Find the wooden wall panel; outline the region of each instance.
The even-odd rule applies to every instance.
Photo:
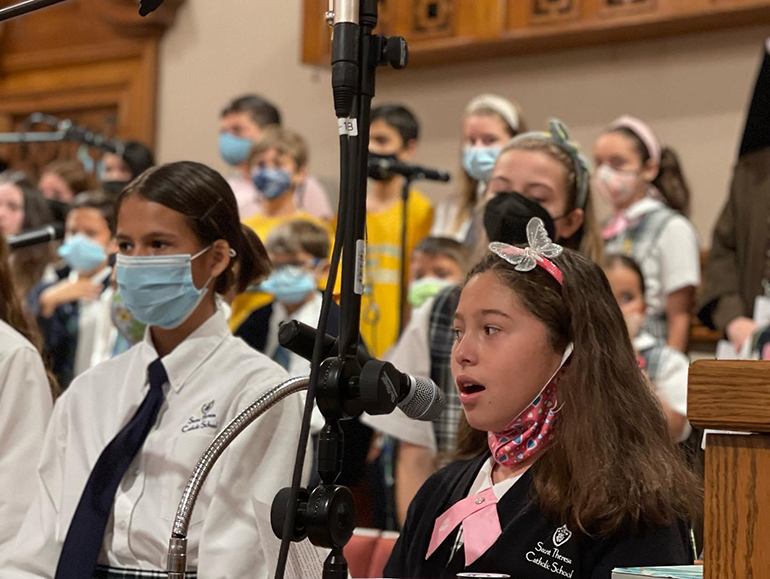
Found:
[[[381,7],[383,26],[377,31],[383,34],[401,34],[409,41],[412,66],[431,65],[593,45],[680,34],[710,29],[770,23],[770,0],[382,0]],[[319,24],[328,5],[328,0],[305,0],[305,32],[302,61],[313,64],[328,64],[330,34],[328,30],[318,38]]]
[[[173,20],[175,11],[184,0],[167,0],[161,9],[144,19],[138,16],[138,3],[133,0],[72,0],[8,22],[0,27],[0,131],[17,130],[28,114],[41,112],[72,120],[106,136],[138,140],[152,146],[155,139],[155,126],[158,44],[160,37]],[[56,158],[72,158],[78,145],[67,143],[35,146],[2,145],[0,153],[35,176],[43,164]],[[40,130],[52,130],[41,125]]]

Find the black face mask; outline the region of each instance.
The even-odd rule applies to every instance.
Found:
[[[490,241],[506,243],[512,245],[527,244],[526,226],[532,218],[537,217],[543,221],[546,230],[550,239],[555,239],[555,226],[554,221],[550,215],[540,204],[527,198],[516,192],[500,193],[487,203],[484,214],[484,226]]]
[[[122,191],[131,181],[105,181],[101,183],[101,187],[105,194],[111,197],[116,198]]]
[[[70,208],[70,204],[57,200],[51,199],[47,199],[47,202],[55,222],[65,222],[67,214]]]
[[[397,163],[398,160],[395,154],[388,154],[386,155],[369,152],[368,177],[374,180],[379,181],[386,180],[392,178],[395,174],[382,168],[378,163],[381,161],[385,161],[389,163]]]

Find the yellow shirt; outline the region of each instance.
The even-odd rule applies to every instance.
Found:
[[[361,306],[361,336],[374,356],[381,357],[398,339],[400,308],[401,241],[402,203],[396,202],[388,209],[374,213],[367,213],[367,240],[364,279],[364,293]],[[431,202],[422,194],[412,189],[408,204],[406,252],[408,272],[409,257],[417,243],[429,235],[433,220],[433,208]]]
[[[304,220],[312,222],[328,231],[329,225],[306,212],[299,211],[290,215],[272,217],[259,214],[244,220],[243,224],[252,229],[264,244],[274,228],[287,222],[298,220]],[[266,305],[272,301],[272,295],[264,292],[244,292],[236,297],[232,304],[232,311],[229,322],[230,328],[234,332],[253,311]]]

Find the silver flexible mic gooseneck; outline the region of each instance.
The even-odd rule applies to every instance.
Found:
[[[231,421],[213,440],[197,463],[182,495],[174,521],[172,535],[169,542],[167,569],[169,579],[184,579],[186,570],[187,556],[187,534],[193,510],[202,486],[215,463],[225,450],[244,429],[265,412],[293,393],[306,390],[309,382],[309,377],[297,377],[286,381],[268,391]]]

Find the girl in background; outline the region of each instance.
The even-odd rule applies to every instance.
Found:
[[[695,291],[700,282],[700,260],[696,230],[685,215],[689,209],[689,191],[676,155],[669,147],[663,147],[651,129],[639,119],[624,115],[612,123],[596,142],[594,151],[595,161],[594,188],[613,209],[614,214],[602,230],[606,252],[630,255],[641,267],[645,277],[647,313],[644,329],[654,338],[684,353],[688,344],[691,313],[694,305]]]
[[[454,577],[458,572],[503,573],[517,577],[552,579],[555,575],[583,579],[608,579],[614,567],[692,564],[688,525],[698,506],[698,483],[676,452],[659,404],[639,369],[622,316],[599,265],[550,241],[541,220],[534,218],[527,227],[527,249],[500,243],[490,244],[491,253],[470,272],[454,317],[455,342],[451,362],[469,433],[459,442],[460,459],[427,480],[410,506],[405,526],[385,569],[385,577]]]
[[[236,283],[240,288],[266,276],[270,266],[264,247],[243,232],[233,191],[220,174],[199,163],[179,162],[150,169],[124,189],[117,202],[117,285],[125,305],[136,319],[148,325],[144,340],[123,354],[96,366],[76,378],[57,403],[46,436],[36,482],[37,494],[18,534],[10,561],[0,562],[4,578],[87,578],[96,572],[107,578],[161,574],[165,569],[169,535],[184,486],[206,447],[231,419],[269,390],[289,377],[281,367],[231,335],[217,295],[224,295]],[[275,493],[289,483],[302,414],[301,396],[291,396],[263,415],[230,447],[212,469],[192,517],[188,539],[188,568],[203,577],[269,576],[254,517],[245,510],[253,499],[270,504]]]
[[[436,211],[431,236],[454,238],[462,242],[471,242],[473,217],[489,179],[499,153],[509,140],[518,134],[526,131],[526,125],[518,105],[500,96],[484,94],[476,97],[469,103],[463,115],[462,130],[462,189],[454,200],[439,205]]]
[[[46,200],[22,172],[15,171],[6,171],[0,175],[0,233],[7,238],[27,230],[38,228],[53,223],[53,218]],[[47,266],[53,262],[55,257],[52,244],[43,244],[16,250],[11,254],[10,261],[15,285],[18,296],[24,301],[31,288],[45,276]]]

